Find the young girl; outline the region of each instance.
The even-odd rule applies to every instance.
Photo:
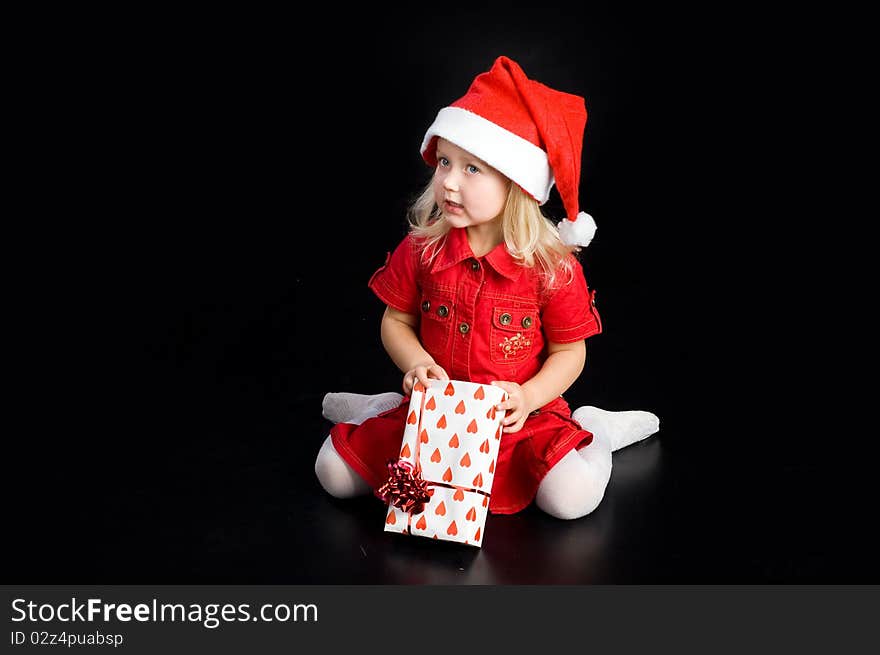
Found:
[[[611,412],[584,406],[572,413],[561,395],[579,378],[585,363],[585,339],[601,332],[601,321],[575,252],[589,243],[596,229],[591,217],[578,211],[581,144],[587,117],[583,98],[554,90],[528,78],[514,61],[500,56],[489,71],[477,76],[464,96],[439,112],[421,144],[422,158],[435,169],[432,180],[410,210],[411,231],[368,282],[371,289],[387,305],[380,328],[383,345],[403,374],[403,390],[408,395],[416,381],[458,379],[501,386],[509,395],[497,408],[507,410],[489,508],[492,513],[516,513],[535,501],[538,507],[557,518],[574,519],[592,512],[601,500],[611,474],[611,452],[654,434],[660,425],[656,416],[645,411]],[[323,415],[336,423],[318,453],[315,470],[322,487],[334,497],[349,497],[379,488],[387,478],[387,459],[398,456],[409,399],[393,392],[375,396],[326,394]],[[568,216],[557,227],[540,212],[555,182]]]

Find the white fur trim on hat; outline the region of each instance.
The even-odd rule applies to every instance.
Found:
[[[597,228],[595,221],[589,214],[581,211],[578,214],[574,223],[564,218],[558,225],[558,230],[561,240],[568,245],[574,245],[586,247],[592,240],[596,232]]]
[[[437,136],[445,139],[466,150],[499,171],[519,185],[542,205],[547,202],[554,180],[547,155],[542,149],[527,140],[472,112],[458,107],[445,107],[439,111],[435,120],[428,129],[421,146],[421,152],[424,153],[433,137]]]

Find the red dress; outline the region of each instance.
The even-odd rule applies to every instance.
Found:
[[[539,371],[547,356],[546,342],[570,343],[601,333],[601,321],[579,263],[572,255],[574,277],[569,281],[563,273],[560,282],[546,290],[534,269],[518,265],[502,243],[480,259],[472,254],[464,228],[453,228],[433,261],[429,262],[415,239],[408,235],[369,280],[369,286],[384,303],[402,312],[420,316],[419,334],[423,346],[451,378],[486,384],[496,380],[524,384]],[[528,417],[521,431],[502,436],[489,508],[492,513],[509,514],[520,511],[531,503],[544,476],[569,450],[590,444],[593,435],[571,419],[570,407],[561,396]],[[409,399],[405,398],[401,406],[357,425],[340,423],[331,430],[333,444],[339,454],[376,490],[387,478],[387,460],[399,454]]]

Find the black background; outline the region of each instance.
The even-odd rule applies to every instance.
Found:
[[[801,233],[787,231],[796,210],[788,188],[804,124],[789,102],[800,95],[803,69],[786,63],[794,47],[761,19],[666,9],[647,14],[543,8],[505,10],[437,8],[347,11],[328,17],[214,15],[119,21],[111,31],[45,34],[23,54],[34,67],[20,96],[33,144],[22,157],[23,179],[31,182],[26,260],[13,287],[27,339],[12,404],[23,416],[9,436],[9,581],[17,583],[532,583],[877,582],[857,503],[866,497],[861,478],[845,476],[825,425],[831,412],[805,394],[825,385],[800,348],[826,316],[812,294],[819,282],[795,260]],[[605,333],[589,340],[586,373],[566,395],[570,404],[654,411],[662,419],[660,435],[615,455],[615,473],[603,504],[592,516],[570,523],[552,520],[532,508],[515,517],[493,518],[480,553],[382,534],[382,506],[372,499],[338,502],[321,492],[311,466],[330,425],[319,414],[325,391],[377,392],[398,389],[400,376],[378,343],[382,306],[365,283],[405,232],[404,208],[430,175],[417,150],[437,110],[453,101],[502,53],[518,61],[531,78],[586,98],[588,114],[579,200],[600,226],[593,244],[580,256],[590,285],[597,290]],[[545,209],[559,219],[562,205],[555,191]]]

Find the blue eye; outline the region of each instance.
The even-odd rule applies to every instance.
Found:
[[[438,162],[440,166],[445,167],[449,165],[449,160],[444,157],[438,157]]]
[[[474,174],[480,172],[480,169],[473,165],[468,165],[467,167],[467,171]]]

